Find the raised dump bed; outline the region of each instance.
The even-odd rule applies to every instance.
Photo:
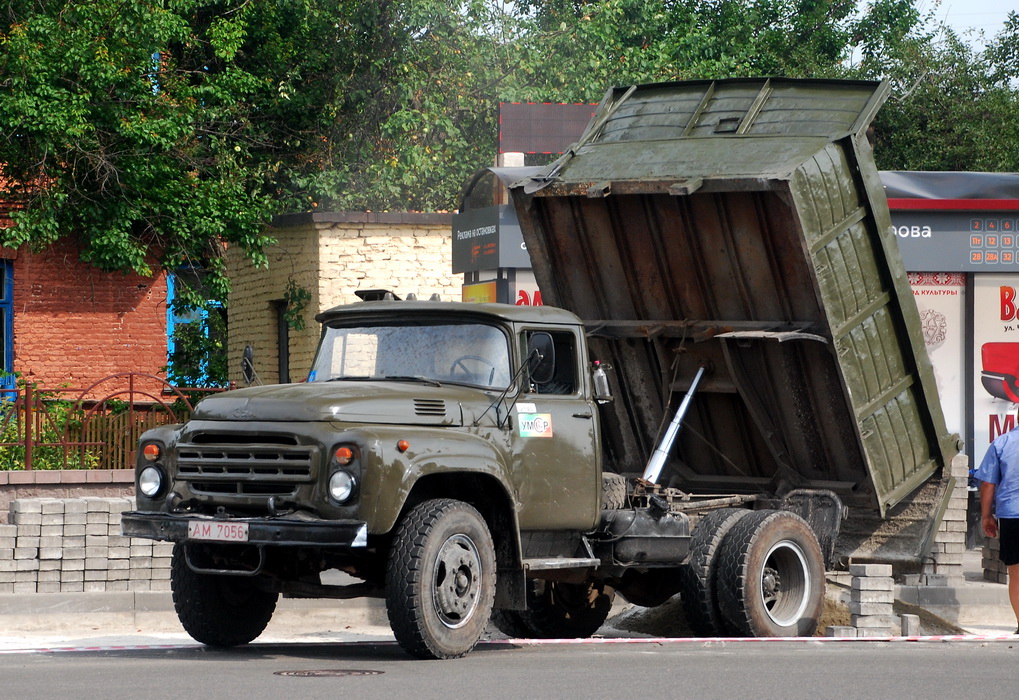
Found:
[[[701,365],[707,369],[660,482],[693,494],[784,493],[795,488],[830,489],[850,508],[840,554],[868,560],[915,560],[926,552],[952,483],[941,471],[957,451],[957,438],[946,431],[933,375],[866,131],[888,92],[885,83],[779,79],[736,79],[648,85],[609,90],[581,140],[555,164],[513,185],[513,199],[545,303],[575,311],[589,328],[592,357],[609,363],[614,400],[603,414],[606,469],[639,476],[663,429]]]

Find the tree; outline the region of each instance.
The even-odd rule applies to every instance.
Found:
[[[893,83],[892,98],[875,119],[875,155],[880,168],[889,170],[974,171],[1019,171],[1019,94],[1010,77],[1015,75],[1011,50],[1018,46],[1015,13],[1002,31],[980,53],[949,30],[927,41],[904,43],[884,76]]]

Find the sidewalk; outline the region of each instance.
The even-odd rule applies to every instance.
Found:
[[[0,594],[0,651],[31,648],[176,645],[196,644],[182,629],[174,612],[170,593],[140,592],[108,592],[102,593]],[[259,642],[336,642],[353,640],[392,640],[383,600],[374,597],[349,600],[311,600],[281,599],[274,617]],[[979,550],[969,550],[964,557],[965,578],[955,586],[895,586],[896,599],[920,607],[972,634],[984,636],[1012,635],[1016,629],[1005,585],[983,581]]]

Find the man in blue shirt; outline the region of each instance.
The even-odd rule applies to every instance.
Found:
[[[975,477],[982,482],[980,488],[982,527],[985,535],[992,537],[998,536],[1000,541],[1000,560],[1006,565],[1008,574],[1008,589],[1011,606],[1019,624],[1019,426],[997,437],[992,443],[975,473]]]

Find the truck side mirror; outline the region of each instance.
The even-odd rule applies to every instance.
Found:
[[[527,369],[531,381],[536,384],[545,384],[551,381],[555,372],[555,348],[552,336],[546,332],[535,332],[528,337],[528,354],[526,360]]]

